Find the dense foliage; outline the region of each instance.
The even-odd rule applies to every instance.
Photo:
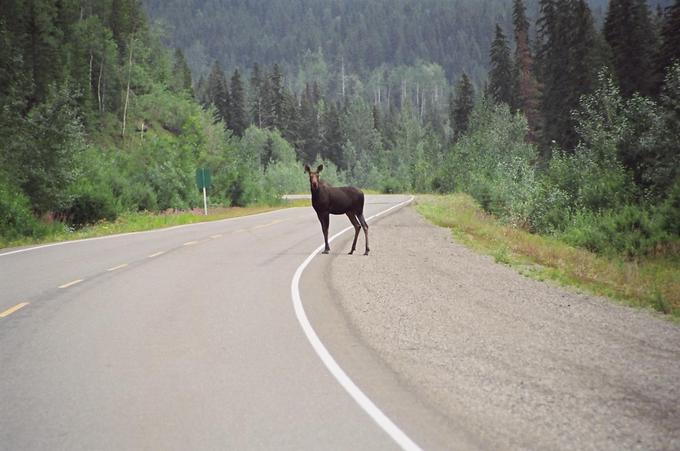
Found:
[[[27,236],[40,236],[61,223],[75,227],[105,219],[112,220],[122,211],[188,209],[200,203],[193,175],[198,167],[206,166],[214,171],[211,201],[233,206],[276,200],[282,192],[305,189],[294,149],[276,130],[245,129],[249,126],[245,110],[225,118],[217,107],[229,104],[230,112],[235,103],[223,98],[203,107],[194,99],[191,74],[182,51],[165,49],[150,26],[137,0],[115,0],[104,2],[10,0],[4,3],[0,13],[0,80],[0,239],[5,241]],[[238,72],[230,79],[233,100],[244,102]]]
[[[676,0],[664,10],[653,13],[647,1],[523,0],[370,2],[331,0],[294,2],[145,2],[154,14],[164,16],[173,29],[169,35],[150,25],[137,0],[114,0],[104,2],[13,0],[4,3],[0,16],[0,142],[0,234],[6,239],[43,233],[46,218],[59,219],[76,227],[131,210],[189,209],[200,203],[193,172],[201,166],[212,170],[211,201],[231,206],[276,201],[282,193],[308,190],[301,164],[325,164],[324,176],[334,184],[349,183],[386,192],[467,190],[489,211],[525,229],[550,234],[588,249],[634,256],[677,251],[680,198],[680,68],[678,49],[680,2]]]

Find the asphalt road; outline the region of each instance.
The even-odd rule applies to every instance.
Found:
[[[16,251],[0,250],[0,337],[0,449],[396,449],[398,444],[353,400],[324,365],[302,330],[291,301],[291,280],[298,267],[322,241],[321,228],[311,207],[282,210],[250,217]],[[407,199],[402,196],[368,196],[366,217],[387,209]],[[410,394],[396,390],[389,397],[399,424],[400,397],[412,404]],[[363,370],[362,378],[377,380],[391,375],[379,366]],[[311,286],[301,291],[305,303],[326,303]],[[350,225],[345,216],[331,218],[331,235]],[[400,425],[407,434],[422,438],[428,432],[410,424]],[[349,250],[331,245],[331,258]]]

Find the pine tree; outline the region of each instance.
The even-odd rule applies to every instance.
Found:
[[[4,18],[0,17],[0,100],[4,101],[4,100],[12,91],[15,76],[15,70],[13,67],[14,57],[14,53],[11,48],[11,44],[8,31],[6,30]]]
[[[661,46],[656,65],[656,91],[661,91],[661,86],[666,75],[668,68],[675,62],[680,61],[680,0],[675,0],[674,4],[668,7],[665,12],[661,33]]]
[[[597,74],[605,64],[602,53],[602,45],[606,45],[603,41],[602,37],[596,30],[593,16],[586,0],[574,0],[573,12],[570,18],[570,28],[572,32],[569,43],[571,67],[571,76],[575,83],[575,92],[580,93],[573,98],[576,105],[579,101],[581,94],[591,92],[597,79]]]
[[[301,141],[301,137],[299,131],[301,128],[301,117],[296,96],[291,93],[287,88],[283,87],[282,90],[282,106],[279,120],[281,125],[276,127],[280,130],[282,135],[288,142],[298,146]]]
[[[469,124],[469,118],[474,106],[474,89],[467,75],[464,71],[456,86],[455,95],[450,101],[450,116],[451,122],[454,132],[454,141],[457,141],[461,136],[467,132]]]
[[[114,40],[116,41],[121,57],[125,57],[127,46],[127,36],[129,32],[129,21],[128,0],[112,0],[111,7],[111,14],[109,22],[109,25],[112,31]]]
[[[372,112],[373,120],[373,128],[376,130],[381,131],[382,129],[382,122],[380,113],[380,109],[378,105],[374,103]]]
[[[26,18],[25,41],[26,47],[22,54],[25,59],[25,67],[29,69],[29,73],[35,88],[29,99],[29,104],[33,105],[44,101],[48,96],[51,84],[59,82],[62,78],[62,64],[59,47],[62,43],[63,33],[56,26],[57,10],[53,2],[49,0],[36,0],[28,3]]]
[[[129,52],[130,36],[134,34],[146,31],[146,21],[144,13],[138,0],[111,0],[111,11],[109,24],[115,41],[117,43],[121,60],[125,60]]]
[[[580,96],[591,91],[598,71],[603,63],[600,39],[595,29],[591,12],[585,0],[540,0],[540,17],[538,21],[538,56],[540,81],[543,85],[542,109],[543,113],[543,131],[544,149],[550,147],[553,142],[568,150],[573,150],[578,138],[575,132],[571,113],[578,107]]]
[[[259,115],[259,126],[263,128],[273,128],[274,120],[273,108],[271,104],[271,100],[272,96],[271,91],[272,90],[270,77],[265,75],[262,80],[260,91],[261,93],[261,99]]]
[[[23,28],[18,26],[22,21],[21,10],[12,2],[7,2],[0,11],[0,115],[3,111],[2,106],[9,103],[25,93],[26,89],[22,89],[19,85],[22,79],[27,79],[23,74],[26,70],[22,56],[22,42],[25,36]],[[16,8],[9,8],[12,6]]]
[[[612,51],[614,72],[618,80],[623,97],[630,97],[635,91],[647,96],[652,90],[651,84],[653,72],[652,61],[654,50],[654,34],[648,8],[645,0],[611,0],[604,25],[604,36]]]
[[[315,93],[308,83],[300,99],[300,112],[298,135],[300,139],[299,148],[299,157],[301,161],[312,162],[321,152],[321,134],[318,113],[318,105],[315,100]]]
[[[191,72],[181,48],[176,48],[174,56],[172,88],[175,92],[185,92],[193,95],[192,82],[192,77]]]
[[[250,100],[250,107],[251,123],[261,128],[263,127],[263,80],[259,64],[255,63],[251,72],[250,85],[250,93],[248,97]]]
[[[261,161],[260,162],[265,172],[266,172],[268,166],[272,160],[274,155],[274,144],[273,140],[271,136],[269,136],[264,146],[260,157]]]
[[[229,105],[230,101],[226,78],[219,62],[215,61],[207,81],[206,98],[207,104],[212,104],[216,107],[219,119],[223,121],[225,125],[229,123]]]
[[[196,84],[195,92],[195,96],[199,103],[205,107],[211,104],[208,97],[207,81],[202,74],[198,80]]]
[[[537,23],[538,33],[538,56],[540,80],[543,84],[543,97],[542,101],[544,126],[543,139],[546,146],[558,141],[564,146],[563,137],[570,125],[569,120],[570,109],[575,107],[566,101],[571,83],[566,67],[569,62],[569,51],[567,38],[569,31],[564,22],[565,10],[559,6],[567,3],[559,3],[554,0],[540,0],[540,15]]]
[[[565,94],[567,78],[565,67],[568,61],[568,50],[567,46],[560,37],[566,35],[568,31],[563,25],[558,14],[558,5],[556,0],[540,0],[540,15],[537,22],[538,36],[537,55],[540,80],[543,85],[542,112],[545,126],[543,136],[544,144],[548,145],[560,137],[566,127],[564,124],[566,111],[570,106],[564,106],[563,98]]]
[[[343,136],[340,119],[340,115],[338,107],[335,103],[331,103],[329,107],[324,112],[322,119],[322,158],[332,161],[340,170],[347,170],[347,165],[343,155]]]
[[[318,105],[319,103],[322,99],[321,89],[317,80],[316,80],[312,83],[311,96],[312,100],[315,105]]]
[[[491,69],[489,75],[489,86],[493,97],[496,102],[503,102],[513,107],[513,66],[510,54],[510,51],[507,40],[500,26],[496,24],[495,37],[492,43],[490,54],[491,64]]]
[[[285,108],[285,97],[283,83],[283,74],[279,65],[275,64],[263,84],[263,125],[268,128],[278,128],[283,134],[285,120],[284,116]]]
[[[247,116],[245,106],[245,98],[244,91],[240,76],[239,70],[235,69],[231,79],[231,83],[229,113],[229,120],[228,127],[233,131],[235,135],[241,137],[247,127]]]
[[[523,112],[527,119],[528,125],[528,132],[527,139],[531,142],[537,142],[540,125],[540,92],[534,71],[534,62],[529,43],[529,23],[526,17],[525,7],[522,0],[514,0],[513,7],[513,21],[516,46],[515,55],[515,91],[517,107]]]

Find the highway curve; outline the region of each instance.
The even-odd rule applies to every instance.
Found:
[[[400,446],[353,400],[321,361],[301,328],[291,300],[291,280],[297,268],[322,241],[321,228],[311,207],[288,209],[237,219],[34,248],[0,251],[0,418],[0,449],[394,449]],[[368,196],[366,210],[367,217],[408,200],[405,196]],[[331,235],[350,225],[345,216],[331,218]],[[331,302],[313,292],[301,292],[305,302]],[[330,259],[349,250],[332,246]],[[401,425],[407,434],[423,435],[414,427]]]

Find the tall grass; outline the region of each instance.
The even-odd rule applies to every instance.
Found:
[[[555,238],[533,234],[514,226],[505,224],[483,210],[473,198],[465,194],[453,194],[444,196],[426,195],[417,197],[416,208],[425,218],[438,225],[449,228],[458,240],[474,249],[493,256],[498,262],[510,265],[526,275],[541,280],[552,280],[564,285],[574,286],[594,294],[608,296],[622,301],[629,305],[653,309],[672,316],[676,320],[680,320],[680,263],[676,257],[668,256],[645,257],[632,261],[619,257],[600,256],[584,249],[571,246]]]

